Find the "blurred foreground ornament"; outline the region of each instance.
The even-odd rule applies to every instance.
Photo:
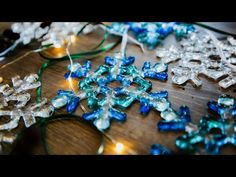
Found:
[[[54,22],[52,23],[48,26],[42,27],[44,23],[40,22],[19,22],[17,23],[13,23],[12,27],[11,28],[13,32],[19,34],[20,37],[13,43],[13,45],[8,48],[4,51],[0,53],[0,60],[3,60],[5,55],[12,50],[19,44],[21,43],[25,45],[29,44],[32,40],[37,40],[41,43],[41,47],[48,46],[54,47],[55,48],[59,48],[63,46],[64,44],[70,40],[71,36],[75,36],[85,27],[84,31],[82,32],[87,33],[93,30],[93,25],[89,24],[87,23],[89,22]]]
[[[222,147],[227,144],[230,144],[236,147],[236,124],[235,120],[236,116],[236,106],[234,98],[228,95],[221,95],[218,100],[218,102],[212,101],[208,102],[208,106],[209,110],[216,114],[216,116],[212,115],[202,117],[198,125],[194,131],[190,131],[189,133],[179,137],[176,141],[176,146],[180,149],[184,151],[189,153],[200,154],[219,154]],[[198,144],[203,144],[204,149],[199,148]]]

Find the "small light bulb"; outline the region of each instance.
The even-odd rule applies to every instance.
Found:
[[[71,88],[74,92],[73,81],[71,77],[68,78],[70,90]]]
[[[71,39],[71,43],[75,43],[76,41],[76,37],[77,39],[76,35],[72,35],[69,37],[71,37],[70,41]]]
[[[125,146],[121,143],[116,143],[115,151],[118,153],[121,153],[123,151],[124,147]]]

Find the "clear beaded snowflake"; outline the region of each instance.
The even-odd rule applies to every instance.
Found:
[[[173,83],[180,85],[185,83],[190,80],[192,81],[194,85],[198,87],[202,85],[202,81],[197,77],[202,74],[216,81],[222,80],[218,83],[222,88],[227,88],[232,85],[236,84],[235,75],[235,67],[233,66],[236,62],[235,54],[236,50],[236,41],[232,37],[228,37],[226,41],[220,41],[216,39],[213,35],[201,32],[196,32],[190,34],[187,38],[182,40],[179,48],[172,46],[169,49],[161,48],[157,50],[157,57],[159,57],[163,63],[169,63],[178,60],[178,64],[171,69],[174,75],[172,78]],[[227,76],[226,78],[221,80],[222,76]]]
[[[7,84],[1,84],[0,87],[0,109],[4,108],[4,107],[8,106],[8,102],[13,101],[17,101],[16,103],[16,107],[19,108],[25,106],[30,99],[30,97],[31,97],[29,93],[26,93],[27,90],[33,89],[38,87],[42,84],[41,83],[37,81],[38,77],[36,74],[33,74],[26,76],[22,81],[19,76],[16,76],[12,78],[12,83],[13,87],[11,87]]]
[[[20,37],[17,42],[18,43],[22,42],[24,45],[28,44],[32,41],[30,40],[36,39],[41,41],[42,45],[52,45],[55,47],[60,47],[66,42],[64,41],[68,41],[72,34],[73,35],[77,35],[79,31],[83,28],[83,26],[87,24],[87,22],[53,22],[48,26],[44,28],[41,27],[42,22],[24,22],[22,23],[14,23],[11,28],[13,32],[20,34]],[[89,33],[93,29],[93,25],[88,25],[83,32],[85,33]]]
[[[33,39],[38,39],[42,37],[42,36],[48,32],[49,28],[49,27],[42,28],[39,26],[43,23],[41,22],[24,22],[22,23],[13,23],[13,26],[12,24],[11,28],[14,33],[18,33],[20,36],[20,37],[17,42],[19,43],[21,42],[25,45],[30,43]]]
[[[9,130],[13,129],[17,127],[21,117],[23,118],[25,126],[28,127],[35,123],[36,123],[36,121],[35,117],[44,117],[42,118],[50,117],[54,111],[54,107],[50,105],[46,105],[47,101],[45,98],[40,103],[28,105],[27,104],[31,97],[30,93],[26,93],[27,90],[36,88],[40,86],[41,84],[38,80],[38,75],[34,74],[30,74],[30,75],[25,76],[23,80],[18,76],[12,78],[12,81],[13,87],[11,87],[7,84],[3,85],[0,85],[0,91],[1,95],[0,100],[1,100],[0,105],[0,117],[10,116],[10,120],[8,123],[2,124],[0,126],[0,130]],[[16,100],[16,104],[14,104],[13,109],[10,110],[5,108],[9,106],[8,103],[11,102],[15,102]]]

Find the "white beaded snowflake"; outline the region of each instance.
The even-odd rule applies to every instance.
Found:
[[[224,88],[227,88],[232,85],[236,84],[236,78],[235,80],[236,72],[236,41],[233,37],[229,37],[224,42],[223,40],[219,41],[214,35],[209,32],[205,33],[201,32],[196,32],[190,34],[187,38],[182,40],[180,43],[180,47],[171,46],[169,49],[163,48],[158,49],[156,53],[163,63],[170,63],[178,60],[178,64],[171,69],[174,75],[172,78],[173,83],[180,85],[190,80],[198,87],[202,85],[201,81],[198,77],[199,74],[202,74],[217,81],[218,81],[224,76],[228,76],[219,82],[219,85]]]
[[[26,93],[27,90],[36,88],[40,86],[41,84],[38,80],[38,75],[36,74],[31,74],[26,76],[23,80],[18,76],[12,78],[13,87],[11,87],[7,84],[3,85],[0,85],[0,117],[5,116],[10,116],[10,121],[7,123],[0,125],[0,130],[10,130],[16,128],[18,125],[20,118],[23,117],[24,121],[26,127],[28,127],[35,123],[36,123],[36,121],[35,117],[44,117],[42,118],[50,117],[54,111],[54,110],[53,106],[45,104],[47,103],[47,99],[44,98],[40,103],[28,105],[27,104],[31,97],[30,93]],[[11,101],[18,101],[14,104],[14,108],[12,110],[6,109],[2,109],[8,106],[8,102],[10,102]]]

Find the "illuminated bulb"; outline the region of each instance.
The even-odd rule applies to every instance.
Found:
[[[118,153],[121,153],[124,149],[124,145],[121,143],[116,143],[115,151]]]
[[[76,41],[76,36],[74,35],[72,35],[70,36],[71,40],[70,38],[71,42],[71,43],[75,43]]]
[[[70,77],[68,78],[70,90],[71,89],[74,91],[72,78]]]

